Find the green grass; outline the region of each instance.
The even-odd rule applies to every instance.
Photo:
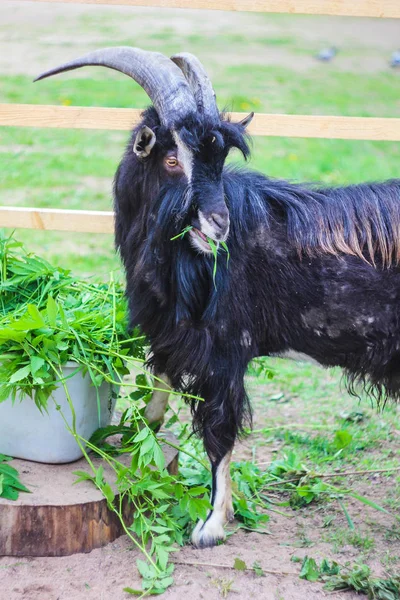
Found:
[[[263,404],[268,417],[265,427],[261,427],[263,434],[258,440],[258,444],[268,444],[273,439],[288,450],[293,450],[316,470],[330,471],[334,468],[354,464],[359,469],[370,470],[378,468],[399,467],[400,449],[397,440],[400,427],[400,416],[397,406],[389,405],[381,411],[365,399],[353,398],[347,394],[340,370],[335,368],[327,370],[304,363],[271,359],[269,363],[277,372],[272,381],[250,377],[248,383],[249,390],[256,406]],[[295,418],[288,421],[284,414],[295,408]]]
[[[391,565],[395,571],[400,565],[400,557],[394,552],[400,535],[398,521],[400,514],[400,474],[398,470],[400,462],[400,413],[397,406],[388,406],[381,411],[364,399],[351,398],[345,391],[340,371],[336,369],[325,370],[303,363],[270,359],[268,364],[276,373],[272,380],[248,377],[248,388],[256,414],[257,428],[249,440],[252,458],[264,469],[272,460],[295,454],[299,463],[304,464],[311,473],[330,476],[325,480],[340,489],[350,489],[385,508],[391,514],[390,518],[378,511],[342,496],[342,500],[353,524],[351,528],[340,503],[340,495],[321,494],[310,506],[296,509],[297,519],[294,540],[290,543],[295,547],[324,546],[333,554],[346,555],[349,546],[356,548],[359,557],[366,560],[374,554],[384,566]],[[393,559],[388,561],[389,548]]]
[[[334,553],[339,553],[343,546],[350,545],[365,552],[373,550],[375,544],[373,538],[360,532],[352,531],[348,529],[340,528],[329,533],[328,535],[324,536],[324,540],[332,544]]]
[[[125,132],[20,128],[1,128],[0,133],[0,203],[7,205],[76,208],[111,210],[111,182],[128,136]],[[251,110],[294,113],[397,116],[400,111],[397,74],[392,72],[376,74],[366,73],[358,75],[333,70],[322,71],[318,65],[311,72],[297,73],[286,68],[239,66],[226,66],[214,83],[220,105],[239,111]],[[275,177],[284,177],[296,180],[322,181],[328,184],[341,184],[369,179],[379,180],[397,176],[400,159],[400,147],[398,143],[255,137],[253,144],[253,157],[248,166]],[[133,81],[98,67],[87,72],[88,78],[77,78],[72,74],[34,84],[29,76],[0,76],[0,102],[92,106],[143,107],[149,102],[146,95]],[[24,232],[19,235],[37,250],[44,245],[53,258],[63,257],[65,265],[84,273],[95,271],[102,273],[118,265],[113,255],[111,238],[107,236],[91,236],[89,241],[73,234],[61,235],[56,233]],[[79,263],[74,259],[77,245],[81,249]],[[246,41],[237,39],[235,43],[240,56],[240,47]],[[232,160],[239,160],[236,154]]]

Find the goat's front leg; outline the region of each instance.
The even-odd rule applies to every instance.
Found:
[[[215,369],[215,373],[223,373],[218,377],[209,379],[201,390],[199,395],[204,398],[204,402],[200,402],[197,406],[194,414],[195,426],[201,430],[205,448],[211,463],[212,477],[212,487],[211,500],[212,508],[204,522],[200,521],[196,526],[192,535],[192,543],[197,547],[206,547],[215,545],[219,541],[225,539],[224,525],[228,521],[232,521],[234,516],[233,512],[230,467],[231,456],[238,431],[241,426],[247,400],[243,379],[244,374],[237,369],[232,378],[231,374],[234,370],[228,367]]]
[[[220,460],[211,460],[212,470],[212,488],[211,503],[213,507],[209,513],[205,521],[200,520],[197,524],[192,534],[192,542],[194,546],[201,548],[210,547],[225,539],[224,525],[234,519],[234,514],[232,500],[230,465],[232,450],[231,448]]]
[[[164,420],[164,416],[167,408],[169,396],[172,390],[171,383],[167,375],[163,374],[158,374],[154,380],[154,387],[157,388],[153,393],[150,402],[147,404],[144,415],[150,425],[157,423],[162,424]]]

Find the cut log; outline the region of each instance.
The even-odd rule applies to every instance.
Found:
[[[79,470],[91,472],[85,458],[73,463],[58,465],[50,465],[14,459],[10,464],[19,471],[21,481],[32,493],[21,493],[17,501],[12,501],[0,498],[0,556],[63,556],[90,551],[108,544],[124,533],[122,525],[116,514],[109,510],[105,498],[89,480],[73,485],[77,478],[73,473]],[[163,445],[166,465],[170,474],[177,474],[178,464],[178,452],[169,446]],[[92,457],[95,466],[103,465],[105,479],[112,485],[115,475],[112,469],[101,459]],[[130,505],[125,501],[123,510],[127,525],[132,521]],[[128,466],[130,462],[129,454],[117,459]],[[170,442],[177,443],[173,435]],[[163,436],[168,437],[164,431]]]

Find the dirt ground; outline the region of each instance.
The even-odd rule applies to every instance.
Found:
[[[197,550],[187,546],[176,555],[175,584],[164,595],[165,600],[180,600],[185,596],[194,600],[216,600],[223,597],[223,586],[233,581],[228,597],[246,599],[255,598],[266,600],[316,600],[326,597],[319,584],[309,583],[298,579],[298,566],[290,562],[290,556],[294,553],[294,549],[280,544],[291,539],[290,523],[279,523],[277,519],[272,527],[272,535],[266,537],[256,533],[238,532],[223,545],[213,549]],[[0,576],[0,600],[95,600],[126,600],[129,596],[121,590],[126,586],[141,589],[135,565],[137,554],[132,550],[126,538],[122,537],[105,548],[93,551],[89,554],[58,558],[27,558],[16,560],[0,558],[0,569],[10,565]],[[216,565],[231,565],[239,555],[249,565],[256,560],[266,569],[278,573],[259,578],[252,574],[243,574]],[[360,596],[347,592],[328,595],[335,600],[352,600]],[[296,550],[297,555],[305,554],[304,550]],[[201,563],[197,567],[189,563]]]
[[[246,599],[279,600],[319,600],[326,597],[335,600],[354,600],[360,596],[352,592],[340,593],[325,592],[320,583],[311,583],[299,579],[300,564],[291,561],[293,555],[301,559],[307,554],[319,560],[326,558],[343,564],[347,561],[353,562],[358,556],[357,549],[349,545],[342,547],[340,555],[332,554],[331,544],[321,542],[320,533],[323,520],[330,508],[318,507],[300,512],[291,512],[291,519],[273,512],[268,525],[268,534],[238,531],[229,536],[225,544],[211,549],[199,550],[187,545],[173,556],[175,564],[174,585],[162,596],[167,600],[180,600],[185,594],[193,600],[218,600],[225,597]],[[141,588],[135,564],[140,555],[125,535],[113,543],[89,553],[57,558],[0,557],[0,600],[126,600],[127,594],[122,591],[124,587]],[[272,406],[264,407],[263,393],[271,395],[271,389],[258,386],[254,399],[255,417],[254,428],[265,427],[269,421],[269,413],[278,410]],[[303,418],[295,401],[278,408],[282,416],[298,424]],[[249,568],[257,561],[266,575],[258,578],[253,572],[237,572],[232,567],[236,558],[241,558]],[[250,459],[253,450],[252,438],[250,437],[236,447],[234,459]],[[273,461],[276,444],[257,447],[257,461],[263,464]],[[351,499],[347,504],[354,518],[365,518],[366,508]],[[374,477],[362,490],[358,484],[358,491],[367,495],[371,485],[378,486],[380,477]],[[385,517],[371,510],[377,527],[385,524]],[[383,575],[384,569],[377,559],[371,566],[377,575]],[[237,524],[233,523],[227,530],[233,533]],[[376,544],[377,555],[383,549]],[[380,501],[376,494],[373,499]]]
[[[92,27],[90,34],[74,25],[78,17],[87,17],[87,21],[119,23],[121,39],[131,38],[134,46],[136,26],[143,30],[153,27],[154,19],[162,20],[162,26],[178,36],[191,30],[196,35],[218,35],[222,32],[230,31],[257,37],[272,35],[299,36],[312,48],[332,40],[338,45],[352,45],[358,52],[346,66],[347,70],[375,70],[381,68],[400,43],[400,25],[394,20],[327,18],[268,19],[255,14],[245,14],[114,7],[103,7],[2,1],[0,8],[0,73],[38,75],[38,64],[42,70],[110,40],[110,33],[103,28]],[[293,554],[302,557],[308,553],[316,558],[331,557],[329,545],[313,539],[313,527],[321,524],[320,514],[315,510],[306,517],[298,516],[288,519],[274,513],[269,523],[270,536],[240,531],[231,536],[224,545],[211,549],[197,550],[189,546],[175,554],[175,585],[164,594],[165,600],[177,600],[186,595],[192,600],[214,600],[224,597],[225,591],[231,598],[270,600],[316,600],[327,597],[337,600],[352,600],[360,596],[350,593],[326,593],[318,583],[309,583],[298,578],[299,565],[289,561]],[[110,545],[87,554],[60,558],[0,558],[0,600],[121,600],[129,597],[121,590],[126,586],[140,588],[135,562],[139,556],[126,538],[122,537]],[[292,65],[295,56],[286,50],[271,48],[262,55],[254,53],[250,42],[248,55],[230,55],[231,62]],[[266,572],[265,578],[229,569],[237,556],[251,566],[256,560]],[[305,529],[313,544],[312,551],[298,545],[299,532]],[[264,426],[269,415],[262,409],[255,412],[255,427]],[[239,447],[235,458],[247,457],[251,454],[249,442]],[[265,446],[257,458],[267,461],[273,458],[273,449]],[[299,423],[296,405],[287,408],[287,418]],[[352,559],[356,549],[346,546],[343,550],[343,561]],[[312,57],[302,59],[301,68],[311,68],[315,63]],[[225,66],[229,56],[226,52],[222,58]],[[376,573],[383,571],[377,562]],[[339,54],[337,67],[342,60]]]
[[[228,529],[232,534],[223,545],[210,549],[199,550],[187,545],[172,557],[175,563],[174,584],[163,596],[166,600],[180,600],[185,594],[193,600],[218,600],[226,597],[231,598],[273,600],[319,600],[326,597],[335,600],[354,600],[360,596],[351,592],[326,592],[320,583],[311,583],[299,579],[300,563],[291,561],[292,557],[312,556],[319,561],[326,558],[343,564],[356,561],[360,553],[354,546],[344,545],[337,554],[332,552],[332,545],[321,540],[322,521],[335,509],[325,505],[317,505],[302,511],[283,510],[291,514],[291,518],[272,512],[267,534],[237,530],[234,522]],[[113,543],[89,553],[57,558],[0,557],[0,600],[126,600],[129,596],[122,591],[124,587],[140,589],[140,582],[135,564],[140,555],[125,535]],[[295,398],[279,406],[266,405],[264,398],[271,395],[275,387],[258,385],[252,396],[255,413],[254,429],[266,427],[277,411],[287,422],[302,423],[304,419],[299,400]],[[387,517],[349,498],[346,503],[356,523],[362,523],[370,515],[378,529],[388,525]],[[379,491],[380,476],[375,474],[363,484],[357,481],[357,491],[380,502]],[[266,465],[275,458],[280,442],[257,446],[257,463]],[[234,460],[250,459],[254,450],[254,441],[251,436],[236,446]],[[241,572],[231,569],[236,558],[241,558],[249,568],[257,561],[266,575],[258,578],[253,572]],[[383,576],[385,571],[379,559],[386,548],[381,540],[376,540],[376,560],[368,561],[376,575]],[[335,525],[344,525],[344,516],[336,516]],[[348,408],[344,400],[343,409]]]

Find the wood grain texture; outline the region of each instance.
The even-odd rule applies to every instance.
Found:
[[[111,542],[124,533],[122,525],[116,514],[108,509],[106,500],[91,482],[85,481],[73,486],[76,476],[72,473],[77,470],[89,471],[85,458],[71,464],[57,465],[48,465],[21,460],[13,460],[11,464],[20,472],[23,483],[31,490],[31,494],[21,493],[17,501],[12,501],[0,498],[0,556],[66,556],[76,553],[87,552]],[[178,467],[178,454],[175,449],[164,445],[163,450],[168,471],[176,476]],[[113,486],[115,476],[109,466],[98,458],[92,457],[93,462],[97,468],[101,463],[104,468],[104,477]],[[124,502],[123,511],[126,523],[132,523],[132,510],[128,503]],[[128,454],[119,459],[128,467],[131,459]],[[177,445],[177,440],[168,433],[162,433]]]
[[[32,0],[38,2],[91,4],[117,6],[117,5],[171,8],[198,9],[275,13],[308,14],[339,16],[375,17],[384,18],[400,18],[400,0],[217,0],[82,0]]]
[[[257,113],[254,118],[248,130],[251,135],[315,138],[400,141],[400,118],[360,117],[273,114]],[[0,104],[0,125],[8,126],[58,128],[100,129],[107,130],[129,130],[140,120],[141,109],[131,109],[92,107],[9,104]],[[238,121],[244,117],[247,113],[230,113],[233,120]]]
[[[105,233],[109,234],[114,232],[114,216],[112,212],[106,211],[88,211],[53,209],[27,208],[21,207],[3,207],[0,207],[0,227],[11,228],[36,229],[46,230],[65,231],[92,233]]]

